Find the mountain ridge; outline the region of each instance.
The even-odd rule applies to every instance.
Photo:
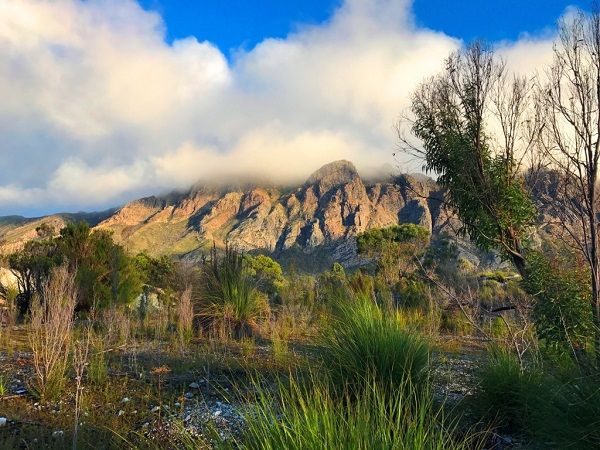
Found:
[[[198,260],[213,244],[221,248],[227,242],[243,251],[268,253],[283,260],[298,259],[318,260],[325,266],[337,261],[350,268],[361,263],[356,253],[355,235],[368,229],[402,223],[416,223],[430,230],[434,236],[447,232],[451,233],[454,220],[441,209],[442,190],[431,178],[406,174],[379,180],[365,181],[350,161],[340,160],[325,165],[311,174],[303,184],[286,187],[264,184],[210,186],[197,184],[185,192],[178,192],[160,196],[150,196],[129,202],[94,224],[96,228],[112,231],[114,239],[133,253],[144,251],[154,255],[164,254],[187,260]],[[60,225],[54,215],[40,220],[51,221],[54,228]],[[14,236],[19,234],[19,225],[10,230]],[[11,242],[13,250],[19,245]],[[0,228],[0,239],[4,238]]]

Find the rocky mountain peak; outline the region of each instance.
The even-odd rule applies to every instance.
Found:
[[[305,184],[306,186],[312,185],[316,187],[318,196],[322,196],[334,188],[342,185],[351,183],[360,178],[355,166],[350,162],[345,159],[326,164],[312,174],[307,180]]]

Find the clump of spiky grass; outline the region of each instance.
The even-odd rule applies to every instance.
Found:
[[[243,256],[238,252],[228,247],[221,259],[214,249],[210,261],[205,268],[203,275],[202,297],[205,304],[203,310],[203,316],[211,321],[216,326],[230,330],[236,339],[252,336],[260,321],[268,312],[268,303],[262,294],[258,291],[254,282],[245,272],[243,266]]]
[[[77,299],[74,274],[63,266],[53,270],[48,280],[44,283],[41,295],[34,298],[31,307],[31,323],[28,337],[33,356],[33,364],[35,375],[33,383],[34,391],[43,399],[55,399],[59,397],[64,387],[65,381],[65,375],[68,365],[69,348],[72,339],[73,315]]]
[[[334,383],[340,388],[360,391],[368,382],[375,381],[382,389],[392,391],[410,384],[412,388],[417,388],[426,382],[429,359],[429,346],[420,336],[407,330],[394,312],[385,310],[375,303],[371,298],[359,295],[351,298],[346,298],[344,303],[336,303],[334,318],[330,328],[321,339],[322,357]]]
[[[328,382],[314,375],[308,383],[302,383],[293,378],[288,382],[279,382],[273,390],[256,384],[257,402],[245,416],[245,430],[241,438],[224,444],[223,448],[234,448],[260,450],[300,449],[323,450],[354,450],[359,449],[411,450],[474,449],[481,448],[480,441],[474,433],[458,438],[455,423],[445,419],[441,409],[434,405],[430,392],[426,388],[415,392],[409,382],[404,388],[393,392],[383,388],[376,382],[365,382],[363,390],[341,398]]]

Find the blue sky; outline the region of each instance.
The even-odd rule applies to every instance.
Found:
[[[328,19],[341,4],[341,0],[185,0],[141,0],[143,7],[160,13],[165,21],[169,40],[195,36],[200,40],[208,40],[217,44],[224,53],[230,55],[232,51],[240,48],[248,50],[265,38],[271,37],[282,38],[301,25],[322,23]],[[439,31],[469,41],[477,38],[490,41],[516,40],[524,33],[539,35],[548,32],[554,25],[558,17],[570,6],[589,7],[588,1],[538,0],[414,0],[413,11],[417,25]]]
[[[389,173],[397,162],[392,155],[398,146],[395,130],[399,117],[409,109],[411,93],[421,81],[442,69],[444,58],[474,37],[490,41],[512,69],[530,75],[551,64],[555,24],[569,5],[589,6],[584,1],[532,0],[295,0],[0,0],[0,163],[0,215],[39,215],[55,211],[102,210],[140,197],[188,187],[195,182],[257,177],[283,183],[299,183],[322,165],[337,159],[352,160],[363,175]]]

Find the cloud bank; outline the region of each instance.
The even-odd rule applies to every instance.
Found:
[[[341,158],[352,160],[364,173],[393,161],[395,121],[408,106],[410,92],[423,78],[440,70],[444,58],[462,42],[439,32],[418,28],[414,23],[409,0],[347,0],[325,24],[300,27],[284,39],[266,39],[250,51],[240,51],[228,60],[214,44],[191,37],[167,43],[165,25],[157,13],[145,11],[134,0],[5,0],[0,3],[0,93],[0,214],[48,212],[63,209],[95,209],[116,205],[134,197],[186,186],[203,179],[225,180],[241,176],[268,177],[277,182],[299,181],[323,164]],[[510,63],[521,69],[533,68],[550,58],[551,41],[526,37],[517,42],[499,44]]]

